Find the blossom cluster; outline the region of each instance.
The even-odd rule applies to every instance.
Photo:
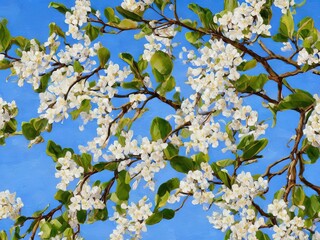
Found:
[[[186,194],[191,194],[193,198],[192,203],[193,205],[202,204],[205,209],[205,204],[209,205],[212,203],[214,196],[213,192],[208,190],[210,183],[213,179],[213,171],[210,165],[205,162],[201,162],[201,170],[189,171],[186,177],[180,181],[180,185],[175,194],[171,195],[167,202],[172,203],[180,201],[180,198]]]
[[[299,51],[297,61],[298,65],[302,65],[307,64],[309,65],[318,64],[320,63],[320,54],[319,50],[314,48],[312,53],[310,53],[304,48]]]
[[[290,8],[291,7],[295,4],[295,1],[293,0],[275,0],[274,3],[275,6],[281,9],[282,13],[284,14],[288,13],[287,12]]]
[[[235,183],[229,188],[223,185],[219,194],[221,194],[222,201],[214,203],[221,209],[223,209],[222,213],[218,212],[213,212],[212,216],[208,217],[209,221],[214,227],[223,231],[230,229],[231,231],[230,239],[256,239],[255,236],[260,227],[265,225],[264,218],[256,216],[256,213],[252,204],[253,199],[267,189],[268,185],[267,181],[260,177],[255,182],[249,172],[241,172],[236,178]],[[240,221],[237,221],[236,216],[233,212],[239,212]]]
[[[33,38],[30,42],[30,50],[21,52],[21,57],[19,61],[12,62],[15,73],[19,78],[18,85],[22,87],[25,81],[31,84],[34,89],[38,89],[40,85],[40,81],[41,77],[47,70],[51,68],[52,58],[54,54],[54,51],[50,51],[50,54],[46,54],[46,52],[40,49],[40,46]],[[59,44],[58,42],[54,43],[52,47],[56,48]]]
[[[268,204],[268,213],[270,213],[274,216],[279,220],[282,222],[278,225],[274,225],[273,229],[275,233],[275,234],[272,235],[274,240],[275,239],[301,239],[301,240],[305,239],[305,240],[309,239],[309,236],[303,231],[302,230],[305,225],[305,220],[300,217],[295,216],[291,219],[288,212],[288,207],[282,198],[281,200],[275,199],[272,204]]]
[[[320,128],[320,99],[318,95],[316,94],[313,96],[316,101],[316,103],[314,109],[311,114],[303,131],[304,135],[305,135],[312,146],[316,147],[320,147],[320,134],[319,136]]]
[[[113,216],[109,219],[117,223],[117,227],[113,231],[109,238],[112,240],[122,240],[126,234],[131,235],[132,239],[141,239],[141,233],[146,231],[146,221],[152,214],[151,208],[153,203],[148,203],[148,199],[145,195],[137,204],[133,203],[129,205],[122,203],[121,206],[122,212],[115,211]]]
[[[262,35],[260,34],[269,36],[270,34],[269,30],[272,26],[264,24],[263,19],[260,13],[263,7],[266,2],[265,0],[246,0],[246,3],[243,3],[238,7],[233,10],[233,12],[230,11],[226,13],[219,18],[215,15],[214,20],[217,24],[218,22],[223,29],[225,36],[233,40],[241,40],[245,38],[249,39],[255,34]]]
[[[78,39],[78,40],[83,38],[83,33],[79,30],[82,25],[87,22],[87,16],[88,12],[91,12],[91,9],[90,4],[91,6],[90,0],[76,0],[75,2],[75,6],[70,10],[73,12],[66,12],[65,17],[65,23],[69,24],[69,29],[66,33],[67,35],[71,35],[73,39]]]
[[[229,150],[236,151],[236,145],[220,124],[229,121],[228,127],[233,131],[239,132],[239,137],[252,134],[256,140],[260,135],[264,134],[268,125],[263,123],[258,123],[258,113],[249,106],[243,106],[243,99],[239,97],[233,83],[239,79],[240,75],[236,68],[244,61],[241,57],[241,53],[236,48],[229,44],[225,44],[222,40],[209,40],[210,46],[205,46],[199,50],[200,56],[196,57],[195,53],[193,59],[189,61],[193,66],[188,69],[188,83],[196,93],[187,98],[182,102],[181,107],[174,116],[177,127],[190,122],[188,129],[191,133],[190,140],[184,140],[184,145],[186,148],[187,152],[192,149],[206,153],[209,146],[217,148],[222,140],[226,146],[223,151]],[[214,117],[221,112],[221,117]],[[201,100],[201,106],[198,105]]]
[[[7,122],[8,122],[17,115],[17,107],[15,101],[9,102],[9,103],[4,100],[1,97],[0,100],[0,130],[3,129],[3,128]],[[0,138],[2,137],[0,134]]]
[[[16,193],[11,193],[7,190],[5,191],[0,192],[0,219],[10,218],[14,220],[20,215],[20,209],[24,206],[23,203],[20,198],[16,198]]]
[[[136,180],[134,184],[135,189],[138,185],[139,181],[142,179],[147,182],[147,186],[152,190],[154,190],[155,183],[154,182],[154,175],[166,166],[166,162],[164,158],[163,150],[167,147],[167,143],[163,143],[163,140],[154,141],[150,141],[147,137],[143,137],[140,145],[137,140],[133,138],[133,131],[130,130],[128,133],[122,133],[122,135],[125,139],[124,145],[121,145],[118,141],[114,141],[109,147],[108,150],[112,153],[109,155],[105,155],[104,158],[108,161],[119,161],[118,171],[121,171],[125,169],[130,166],[129,170],[128,170],[131,176],[135,176]],[[139,161],[135,164],[131,166],[133,160],[130,157],[131,155],[133,159],[137,155]]]
[[[146,35],[145,38],[146,39],[148,43],[144,44],[144,51],[142,56],[144,60],[149,61],[150,61],[155,51],[160,50],[169,54],[171,53],[171,49],[177,45],[174,43],[172,43],[172,39],[176,34],[175,28],[174,25],[158,28],[154,22],[150,22],[150,24],[154,29],[153,33],[149,35]]]
[[[61,182],[57,184],[57,188],[62,190],[66,190],[68,184],[76,178],[80,178],[84,171],[84,169],[76,164],[72,158],[72,154],[71,152],[67,152],[64,157],[62,157],[58,159],[57,170],[55,174],[56,179],[57,178],[61,178]]]
[[[103,209],[105,208],[105,204],[101,199],[101,188],[97,186],[92,187],[86,182],[85,181],[82,185],[81,182],[75,190],[74,189],[73,196],[70,200],[71,202],[68,206],[69,210],[68,211],[69,223],[72,228],[76,227],[78,224],[77,215],[77,211],[84,210]]]
[[[153,0],[137,0],[139,1],[133,0],[125,0],[121,3],[121,7],[132,12],[137,11],[143,12],[146,8],[146,7],[150,5],[155,1]]]

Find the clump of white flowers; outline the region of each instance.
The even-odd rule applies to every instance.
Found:
[[[270,213],[274,216],[279,220],[281,221],[279,225],[274,225],[273,229],[275,233],[273,236],[274,239],[298,239],[305,240],[309,239],[309,236],[303,231],[302,230],[305,225],[305,220],[300,217],[295,216],[291,219],[288,212],[288,207],[286,203],[285,203],[283,199],[277,200],[279,199],[275,199],[272,204],[268,204],[268,213]]]
[[[290,8],[291,7],[295,4],[295,1],[293,0],[275,0],[274,3],[275,6],[281,9],[281,12],[284,14],[288,13],[287,12]]]
[[[318,64],[320,61],[320,54],[319,50],[314,48],[312,53],[310,54],[304,47],[303,49],[299,51],[297,61],[298,65],[308,64],[309,65]]]
[[[13,68],[16,74],[19,78],[18,85],[22,87],[25,81],[31,84],[34,89],[38,89],[40,85],[40,81],[41,77],[47,70],[51,68],[52,58],[54,54],[54,51],[50,51],[50,54],[46,54],[46,52],[40,49],[40,47],[36,41],[33,38],[30,42],[30,50],[21,52],[21,60],[12,62]]]
[[[83,38],[83,34],[81,33],[80,28],[83,24],[87,22],[87,18],[88,12],[91,12],[91,5],[90,0],[76,0],[75,2],[75,6],[71,8],[72,12],[66,12],[65,19],[65,23],[69,24],[69,29],[66,34],[71,35],[73,39],[78,39],[78,40]]]
[[[196,151],[207,152],[209,147],[216,148],[219,146],[219,142],[225,142],[225,148],[221,150],[224,152],[228,150],[232,151],[236,151],[236,144],[229,136],[220,122],[230,121],[228,127],[233,130],[239,133],[239,137],[252,134],[256,139],[264,133],[268,125],[263,123],[258,123],[258,111],[253,111],[250,106],[243,106],[243,99],[239,97],[233,83],[241,77],[236,68],[244,61],[241,56],[241,53],[236,48],[229,44],[225,44],[222,40],[209,40],[210,45],[204,46],[199,51],[201,56],[195,57],[189,61],[192,65],[188,70],[188,83],[195,92],[194,94],[184,100],[181,105],[181,109],[177,110],[176,115],[173,116],[178,127],[190,121],[188,129],[190,132],[190,139],[185,140],[184,144],[187,153],[192,149]],[[225,119],[221,121],[221,114]],[[216,114],[220,116],[217,120]],[[201,106],[198,105],[201,100]]]
[[[179,199],[186,194],[191,194],[193,198],[192,203],[195,205],[202,204],[204,208],[212,203],[214,196],[213,192],[208,190],[210,183],[213,179],[213,171],[210,165],[203,161],[200,165],[202,170],[189,171],[186,177],[180,181],[180,185],[175,194],[170,196],[168,202],[173,203],[181,200]]]
[[[174,25],[168,27],[156,28],[156,25],[152,22],[150,22],[150,25],[155,28],[153,33],[150,35],[146,35],[145,38],[148,42],[149,43],[144,44],[144,51],[142,56],[144,60],[149,61],[150,61],[155,51],[160,50],[169,54],[170,55],[172,46],[173,47],[177,45],[173,43],[172,44],[172,39],[176,34],[175,28]]]
[[[131,176],[134,175],[136,180],[134,184],[135,189],[138,185],[139,181],[142,179],[146,182],[148,187],[153,191],[155,186],[154,179],[155,173],[159,172],[162,169],[166,166],[166,162],[164,158],[163,150],[167,147],[168,143],[164,143],[160,138],[158,141],[150,141],[147,137],[143,137],[140,145],[137,140],[133,139],[133,131],[130,130],[128,133],[122,133],[122,135],[125,139],[124,145],[121,145],[118,141],[114,141],[109,147],[108,150],[112,153],[103,157],[108,161],[116,161],[120,162],[118,168],[119,172],[127,168],[132,162],[130,155],[139,156],[139,161],[135,164],[131,166],[128,170]]]
[[[23,203],[20,198],[16,198],[16,193],[11,193],[8,190],[0,192],[0,219],[10,218],[13,220],[15,220],[20,214],[20,209],[24,206]]]
[[[267,189],[268,185],[267,181],[260,177],[255,182],[249,172],[241,172],[237,177],[235,183],[229,188],[223,185],[221,190],[217,195],[221,194],[222,201],[213,203],[223,209],[222,213],[218,212],[213,212],[212,216],[208,217],[209,221],[213,226],[214,228],[221,229],[223,232],[230,228],[231,232],[230,239],[256,239],[255,236],[260,227],[265,224],[263,217],[257,217],[252,204],[253,199]],[[237,221],[234,212],[239,213],[240,221]]]
[[[86,181],[82,184],[80,183],[73,193],[73,197],[71,197],[70,202],[71,202],[68,207],[69,224],[70,224],[72,228],[76,227],[78,223],[77,216],[77,211],[84,210],[102,209],[105,208],[105,204],[101,199],[101,188],[97,186],[95,186],[91,187]]]
[[[14,118],[17,114],[17,107],[15,101],[9,102],[7,102],[1,98],[0,99],[0,130],[4,127],[6,123],[10,121],[10,119]],[[0,138],[2,137],[0,134]]]
[[[313,96],[316,101],[315,102],[315,106],[308,120],[304,130],[303,129],[304,136],[305,134],[307,138],[311,145],[315,147],[320,147],[320,103],[320,99],[318,95],[316,94]]]
[[[125,234],[129,234],[133,239],[141,239],[141,233],[147,231],[146,225],[146,221],[152,214],[151,208],[153,203],[148,203],[148,199],[145,195],[143,198],[139,200],[138,204],[132,203],[129,205],[122,203],[121,206],[122,212],[115,211],[114,214],[110,220],[117,222],[117,227],[113,231],[110,237],[111,240],[115,240],[124,239]]]
[[[125,0],[121,3],[121,7],[132,12],[137,11],[144,11],[147,6],[151,5],[154,1],[155,0],[137,0],[139,1],[133,0]]]
[[[74,161],[72,158],[72,154],[71,152],[67,152],[64,157],[62,157],[58,159],[57,170],[55,174],[56,179],[57,178],[61,178],[61,182],[57,184],[57,188],[62,190],[66,190],[68,184],[76,178],[80,178],[84,171],[83,167],[78,166]]]
[[[219,18],[215,15],[214,20],[217,24],[218,22],[223,29],[225,36],[233,40],[241,40],[245,38],[249,39],[255,34],[262,35],[270,35],[269,29],[272,27],[263,23],[263,19],[260,13],[266,1],[264,0],[246,0],[246,3],[243,3],[238,7],[233,10],[233,12],[228,12],[223,15]]]

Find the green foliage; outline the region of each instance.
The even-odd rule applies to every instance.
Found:
[[[283,99],[281,101],[277,107],[277,110],[281,111],[286,110],[293,109],[306,108],[312,105],[314,102],[315,101],[311,94],[305,91],[298,89],[297,90],[296,88],[295,93],[291,94]]]
[[[155,118],[154,118],[151,124],[150,133],[153,141],[155,141],[161,139],[165,139],[169,134],[172,130],[172,128],[169,122],[164,119],[160,118],[161,117],[157,117]]]
[[[99,48],[97,52],[100,63],[100,66],[103,67],[104,67],[107,62],[108,61],[110,57],[110,53],[108,49],[104,47],[100,47],[102,48]]]

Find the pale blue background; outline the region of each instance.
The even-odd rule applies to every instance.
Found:
[[[17,192],[17,196],[21,197],[25,205],[22,211],[23,215],[30,215],[36,210],[43,209],[48,202],[53,207],[57,206],[57,202],[53,201],[53,196],[56,191],[55,186],[58,181],[54,176],[55,164],[45,153],[45,144],[40,144],[28,149],[28,141],[21,137],[9,138],[5,147],[0,147],[0,191],[8,189],[12,192]],[[65,28],[63,15],[52,9],[48,9],[49,0],[0,0],[0,17],[9,19],[9,28],[13,36],[21,35],[30,38],[37,38],[43,43],[48,35],[48,24],[53,21]],[[214,230],[207,220],[205,216],[211,214],[212,210],[206,213],[202,211],[201,207],[187,204],[183,211],[178,212],[173,221],[162,221],[159,225],[148,227],[148,232],[143,235],[145,239],[151,240],[169,239],[167,240],[223,239],[223,235],[218,231]],[[247,168],[256,173],[261,172],[262,167],[275,160],[287,155],[289,150],[286,146],[287,141],[294,133],[294,128],[297,123],[297,113],[280,113],[278,117],[278,124],[276,129],[268,129],[267,137],[270,137],[270,142],[264,153],[265,157],[260,163]],[[0,75],[0,96],[8,101],[16,100],[20,111],[18,117],[19,122],[28,120],[37,116],[38,96],[34,94],[29,84],[20,89],[13,80],[5,81],[8,74],[2,71]],[[86,135],[82,134],[78,131],[79,122],[66,121],[61,125],[56,125],[52,134],[44,134],[46,140],[51,139],[64,147],[72,147],[77,150],[78,144],[83,144],[95,134],[94,132]],[[122,35],[109,37],[102,43],[112,51],[113,55],[112,60],[118,62],[115,56],[120,52],[130,52],[137,56],[141,53],[141,41],[139,46],[131,41],[132,37],[128,34],[129,39]],[[86,239],[93,240],[107,239],[114,225],[106,222],[98,222],[93,225],[82,227],[82,234]],[[319,93],[319,76],[308,75],[301,79],[297,77],[289,81],[293,86],[309,90],[313,93]],[[312,15],[319,28],[319,13],[320,1],[316,0],[310,1],[298,11],[298,19]],[[175,75],[178,85],[182,86],[185,79],[185,72],[182,68],[182,64],[178,61],[175,70]],[[212,9],[222,9],[223,0],[214,1],[204,0],[196,2]],[[316,167],[307,173],[308,180],[319,183],[318,173],[320,165],[316,165],[306,168]],[[101,9],[110,2],[115,5],[121,1],[102,0],[92,0],[93,7]],[[136,128],[138,132],[145,129],[142,134],[148,135],[144,124],[148,124],[154,115],[148,114],[143,122]],[[271,126],[271,114],[265,110],[260,113],[261,119],[269,118],[268,122]],[[7,229],[12,222],[8,220],[1,220],[0,229]],[[261,101],[253,98],[250,102],[256,109],[261,108]],[[195,1],[182,1],[178,0],[180,9],[186,9],[187,4]],[[170,171],[167,176],[157,176],[159,182],[169,179]],[[272,33],[276,32],[278,17],[274,19]],[[189,12],[180,10],[180,15],[194,17]],[[284,71],[282,65],[276,65],[279,72]],[[74,2],[70,0],[64,1],[69,7]],[[161,106],[157,104],[152,106],[153,111]],[[275,15],[279,16],[280,10],[276,10]],[[163,109],[161,104],[162,115],[167,113]],[[215,160],[218,153],[214,152]],[[143,196],[143,191],[137,194]]]

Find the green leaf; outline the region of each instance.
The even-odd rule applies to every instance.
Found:
[[[104,14],[108,20],[110,22],[118,24],[120,21],[120,19],[116,16],[114,11],[111,7],[107,7],[104,11]]]
[[[165,96],[166,93],[172,91],[175,87],[176,85],[175,78],[171,76],[170,77],[165,80],[165,81],[160,83],[156,90],[160,95]]]
[[[7,20],[3,19],[0,23],[0,52],[7,50],[8,46],[9,47],[11,39],[11,36],[9,31],[6,25],[7,25]]]
[[[216,29],[217,25],[213,22],[213,15],[209,8],[203,8],[198,5],[199,4],[192,3],[188,5],[188,8],[196,14],[197,14],[201,22],[204,27],[204,28],[211,29]]]
[[[116,10],[124,17],[131,20],[136,21],[141,21],[142,19],[142,17],[137,14],[130,11],[126,10],[119,6],[115,8],[117,9]]]
[[[87,221],[88,224],[91,224],[97,221],[106,221],[108,218],[108,213],[107,208],[103,208],[105,209],[95,209],[89,213]]]
[[[229,188],[231,188],[231,177],[224,171],[222,171],[222,170],[214,161],[211,165],[212,168],[215,174],[224,184],[225,185]]]
[[[23,122],[22,125],[22,133],[25,137],[26,139],[31,140],[35,139],[40,133],[36,130],[32,124],[27,122]]]
[[[53,158],[54,161],[57,161],[59,157],[62,157],[63,151],[60,145],[55,144],[53,141],[49,140],[47,145],[46,152],[47,155]]]
[[[52,35],[54,33],[61,37],[65,38],[66,37],[64,31],[57,25],[55,25],[57,24],[53,22],[49,24],[49,28],[50,30],[49,35]]]
[[[169,122],[164,119],[160,118],[161,117],[157,117],[153,119],[150,130],[151,136],[153,141],[166,138],[168,135],[172,130],[172,128]]]
[[[121,183],[117,185],[116,194],[119,199],[125,201],[129,199],[129,193],[131,189],[130,185],[125,183]]]
[[[88,23],[90,24],[86,24],[88,25],[84,27],[84,29],[86,33],[86,34],[89,38],[92,42],[93,41],[99,36],[100,30],[98,27],[91,25],[91,23]]]
[[[256,234],[257,239],[260,240],[270,240],[269,236],[261,231],[258,231]]]
[[[234,164],[235,162],[235,160],[229,159],[222,159],[224,160],[220,160],[215,163],[220,167],[226,167]]]
[[[292,192],[292,199],[293,203],[295,206],[299,206],[303,205],[305,198],[305,194],[303,189],[302,186],[294,186]]]
[[[81,211],[77,211],[77,218],[78,222],[82,224],[85,223],[87,216],[87,211],[85,210],[79,210]]]
[[[179,172],[185,173],[189,173],[187,172],[194,170],[194,162],[189,158],[181,156],[175,156],[170,160],[170,164],[172,168]]]
[[[315,147],[314,147],[310,145],[307,149],[306,152],[308,156],[308,157],[311,161],[312,164],[316,162],[320,156],[320,152],[319,148]]]
[[[242,150],[247,146],[254,141],[254,137],[251,133],[251,135],[244,136],[241,140],[237,147],[237,149]]]
[[[272,39],[276,42],[288,42],[288,37],[286,36],[281,35],[283,34],[278,33],[276,34],[273,36],[272,35]]]
[[[281,101],[277,107],[277,109],[281,111],[284,110],[293,109],[306,108],[313,104],[315,100],[310,93],[306,92],[302,90],[296,89],[296,92],[288,96],[281,100]]]
[[[64,204],[67,204],[71,198],[72,197],[72,193],[68,191],[58,190],[55,195],[54,198],[60,202]]]
[[[179,148],[174,145],[170,143],[168,143],[168,145],[166,149],[164,151],[165,156],[167,160],[169,160],[175,156],[177,156],[179,152]]]
[[[118,27],[124,29],[136,29],[138,25],[137,24],[135,21],[128,19],[124,19],[122,20],[121,20],[119,24],[117,24]]]
[[[50,2],[48,7],[51,8],[49,7],[57,9],[58,11],[64,14],[67,12],[70,12],[70,9],[69,9],[64,5],[60,3],[54,2]]]
[[[175,211],[171,209],[164,209],[160,212],[162,213],[164,219],[170,220],[170,219],[174,218],[175,215]]]
[[[77,154],[74,158],[75,162],[80,166],[84,168],[84,171],[85,173],[89,171],[90,169],[91,171],[92,164],[91,166],[92,156],[90,154],[84,153],[81,155],[81,157],[78,155]]]
[[[146,221],[146,224],[149,225],[153,225],[160,222],[163,218],[163,216],[162,212],[155,212],[157,213],[153,213]]]
[[[120,59],[121,59],[127,63],[128,64],[129,64],[131,70],[137,79],[141,78],[140,77],[140,71],[138,65],[138,63],[134,61],[134,59],[131,54],[127,53],[120,53],[119,55]],[[133,86],[129,85],[131,86],[126,88],[133,88]],[[138,81],[137,82],[141,85],[141,81]]]
[[[257,61],[254,59],[253,59],[249,61],[242,62],[237,68],[238,71],[246,71],[253,68],[257,65]]]
[[[81,112],[89,112],[91,108],[91,101],[88,99],[84,99],[81,103],[80,107],[78,107],[80,108],[75,110],[70,113],[72,117],[73,121],[74,120],[79,116]]]
[[[263,138],[265,139],[257,140],[248,145],[243,149],[243,153],[242,157],[245,161],[245,159],[250,159],[255,156],[261,151],[265,148],[268,143],[268,139],[267,139]]]
[[[39,88],[35,90],[37,93],[41,93],[46,91],[49,81],[50,77],[51,77],[51,73],[48,73],[44,75],[40,78],[40,83]]]
[[[297,36],[302,38],[303,39],[307,38],[308,37],[312,34],[315,29],[314,28],[314,20],[310,17],[306,17],[302,19],[298,24]]]
[[[194,31],[195,32],[187,32],[185,35],[186,40],[192,44],[196,44],[199,43],[199,39],[204,35],[202,33]]]
[[[14,119],[10,119],[10,121],[6,122],[3,129],[5,133],[7,133],[11,134],[15,132],[16,132],[17,128],[17,121]]]
[[[77,61],[74,61],[73,67],[75,72],[79,73],[83,72],[84,68],[80,63],[80,62],[76,60]]]
[[[172,61],[170,57],[167,53],[160,51],[156,51],[153,55],[150,61],[151,66],[153,70],[162,75],[166,78],[170,76],[171,74],[173,69],[173,65]]]
[[[108,61],[110,57],[110,53],[108,49],[104,47],[100,47],[102,48],[99,48],[97,52],[100,63],[100,66],[103,67],[104,67],[107,62]]]
[[[279,31],[283,36],[288,37],[291,39],[294,31],[294,22],[293,17],[290,11],[287,11],[287,13],[283,15],[282,16],[280,22],[280,27]]]
[[[52,225],[50,223],[46,222],[45,221],[42,225],[41,223],[40,230],[42,233],[41,238],[45,239],[49,239],[51,235]]]
[[[231,11],[231,13],[234,9],[238,7],[238,1],[236,0],[224,0],[224,10],[229,11]]]
[[[268,80],[268,76],[265,74],[260,74],[257,76],[249,76],[245,74],[243,74],[239,79],[233,82],[234,86],[238,92],[247,93],[257,92],[263,89],[263,88],[265,84]]]
[[[171,191],[178,188],[180,184],[180,182],[178,178],[172,178],[166,182],[160,185],[160,186],[158,189],[157,194],[155,198],[156,205],[156,209],[160,208],[166,205],[168,199]]]
[[[1,231],[0,232],[0,239],[3,240],[8,240],[6,232],[3,230]]]
[[[13,66],[11,62],[9,60],[5,59],[4,58],[1,62],[0,60],[0,70],[4,70],[12,67]]]

